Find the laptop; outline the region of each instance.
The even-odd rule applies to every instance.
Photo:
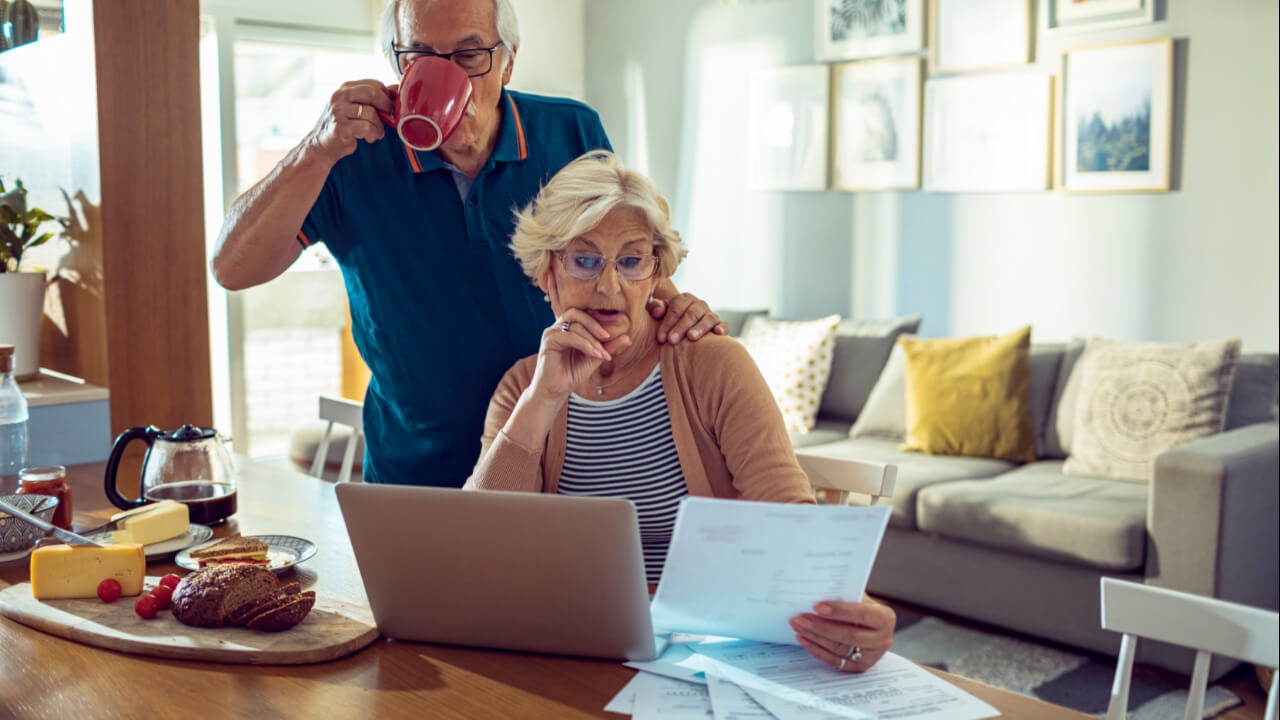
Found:
[[[630,500],[491,491],[472,491],[412,486],[346,483],[335,489],[374,618],[381,635],[400,640],[627,660],[652,660],[660,651],[649,613],[649,599],[636,511]]]

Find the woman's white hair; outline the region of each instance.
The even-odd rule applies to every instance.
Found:
[[[672,226],[669,205],[654,182],[642,174],[626,168],[612,153],[600,150],[587,153],[567,165],[551,178],[531,203],[517,213],[511,247],[525,274],[536,282],[547,271],[554,251],[562,250],[574,239],[597,227],[610,212],[618,208],[634,209],[642,215],[652,231],[652,243],[659,260],[658,277],[670,277],[687,253],[680,235]]]
[[[495,6],[496,28],[504,46],[502,50],[504,59],[503,72],[509,66],[519,46],[519,33],[517,17],[510,0],[492,0]],[[400,4],[406,0],[386,0],[381,17],[379,44],[387,60],[396,74],[401,74],[391,47],[396,38],[397,26],[397,15]],[[441,0],[451,2],[457,0]],[[420,0],[407,0],[411,2]]]

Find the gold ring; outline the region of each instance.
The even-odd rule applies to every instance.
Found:
[[[356,119],[360,119],[362,116],[364,105],[362,104],[357,104],[357,108]]]

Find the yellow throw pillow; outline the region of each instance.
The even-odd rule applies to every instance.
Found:
[[[1034,431],[1030,416],[1030,326],[1006,335],[950,339],[924,339],[904,337],[898,340],[904,351],[906,383],[906,441],[900,449],[932,454],[995,458],[1015,462],[1035,461]]]

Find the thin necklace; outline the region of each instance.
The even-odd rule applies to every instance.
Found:
[[[607,383],[603,384],[593,384],[596,389],[597,396],[602,396],[605,389],[610,387],[626,378],[632,369],[633,369],[654,349],[650,347],[626,366],[619,372],[613,372],[614,379]]]

